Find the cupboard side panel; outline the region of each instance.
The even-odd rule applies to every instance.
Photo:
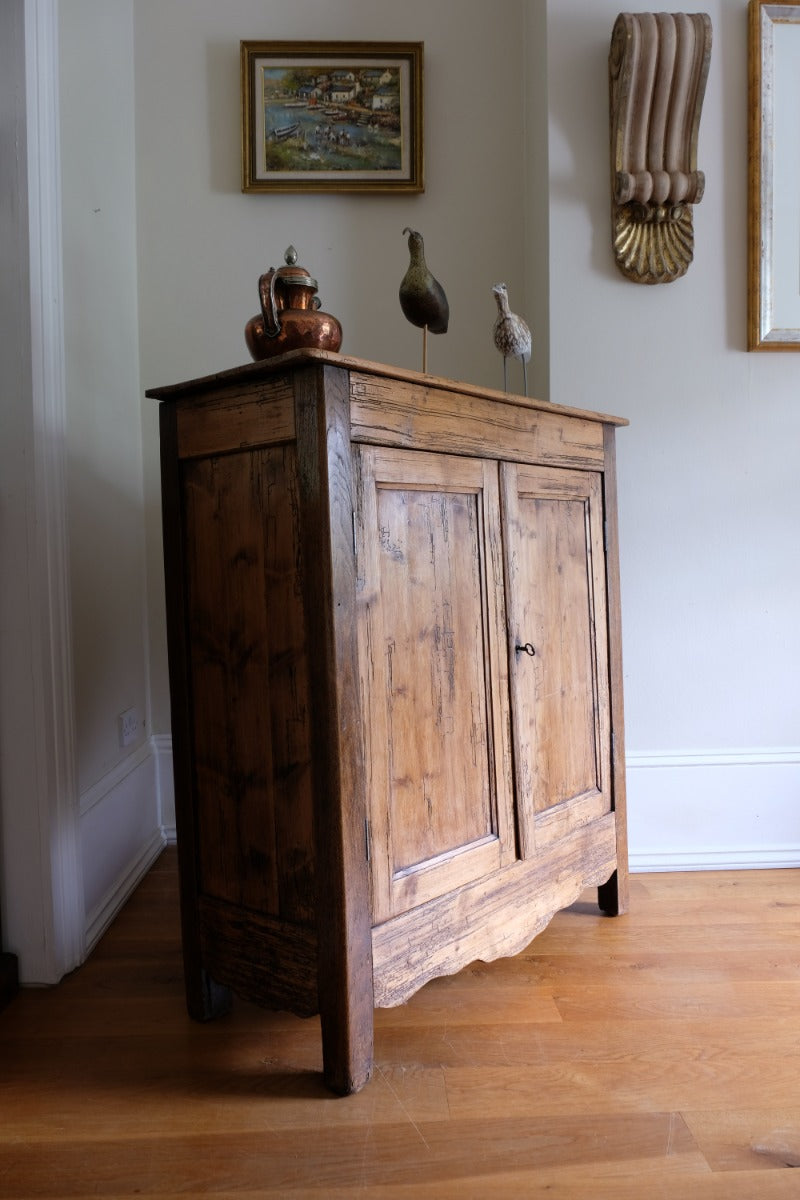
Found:
[[[313,919],[313,862],[310,746],[303,610],[298,564],[296,456],[290,445],[187,462],[184,469],[197,825],[201,891],[216,899],[297,923]]]
[[[178,447],[181,458],[199,457],[292,441],[295,436],[293,390],[290,376],[280,376],[254,384],[242,383],[235,387],[230,383],[192,397],[191,401],[177,405],[177,424]]]
[[[194,1020],[207,1020],[222,1013],[229,1007],[230,994],[210,977],[202,955],[202,939],[198,911],[199,880],[192,748],[191,691],[188,632],[186,623],[187,585],[183,496],[178,448],[176,405],[163,403],[159,410],[163,541],[172,739],[180,893],[182,952],[187,1008]]]

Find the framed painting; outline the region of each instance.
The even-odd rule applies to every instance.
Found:
[[[243,192],[423,191],[423,43],[242,41],[241,48],[242,123]]]
[[[782,0],[749,0],[749,129],[748,350],[800,350],[800,140],[797,133],[800,108],[800,4]]]

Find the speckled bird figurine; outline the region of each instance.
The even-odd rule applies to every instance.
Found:
[[[495,346],[503,357],[504,391],[507,391],[507,361],[509,357],[519,358],[523,369],[524,393],[527,397],[527,363],[530,359],[532,347],[532,335],[527,323],[519,316],[510,311],[506,283],[497,283],[492,289],[497,304],[498,312],[493,331]]]
[[[409,322],[423,329],[423,372],[427,372],[427,331],[440,335],[447,331],[449,320],[449,305],[443,287],[429,270],[425,259],[423,238],[419,232],[405,228],[402,235],[408,235],[410,263],[400,285],[399,294],[401,309]]]

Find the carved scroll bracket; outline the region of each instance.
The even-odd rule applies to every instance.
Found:
[[[620,13],[613,28],[609,60],[612,216],[612,238],[616,262],[627,279],[648,284],[669,282],[684,275],[693,257],[694,239],[692,206],[701,200],[706,180],[696,164],[700,117],[710,62],[712,31],[708,14]]]

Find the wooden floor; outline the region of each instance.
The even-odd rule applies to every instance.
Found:
[[[631,914],[614,920],[600,916],[589,896],[559,917],[522,955],[430,983],[404,1007],[376,1013],[376,1071],[372,1082],[354,1098],[333,1098],[321,1088],[319,1025],[236,1002],[231,1016],[205,1026],[189,1021],[183,1003],[174,851],[166,851],[86,964],[55,990],[24,990],[0,1015],[0,1197],[214,1196],[489,1200],[546,1195],[551,1200],[767,1199],[799,1196],[800,1130],[800,871],[634,876]]]

